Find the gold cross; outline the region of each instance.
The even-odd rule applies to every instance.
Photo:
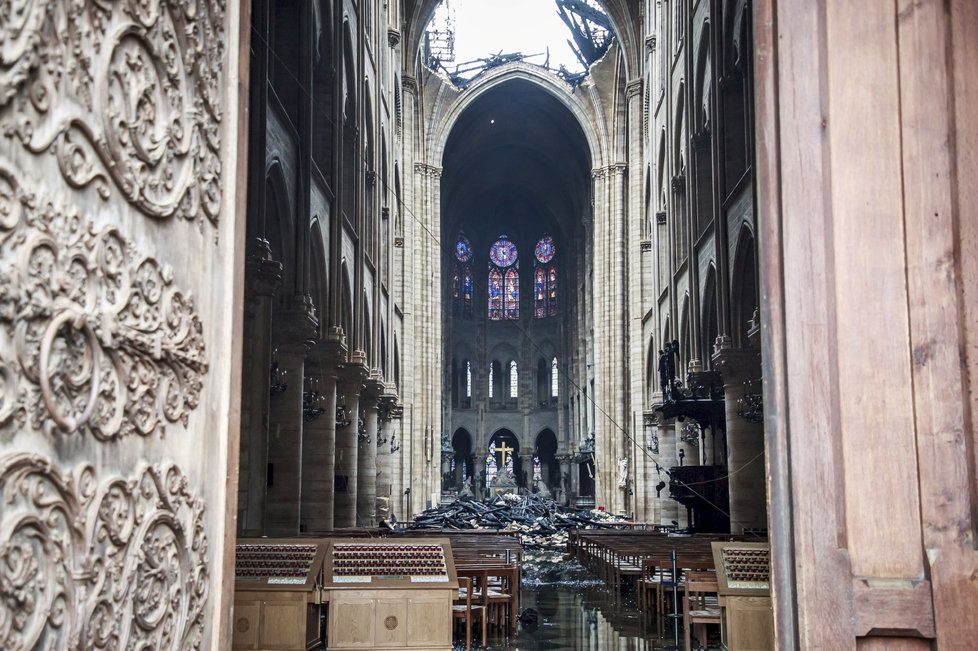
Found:
[[[507,465],[507,454],[516,450],[508,445],[504,442],[499,445],[492,450],[496,452],[502,453],[502,465]]]

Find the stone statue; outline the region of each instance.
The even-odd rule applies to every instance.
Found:
[[[628,458],[623,458],[618,460],[618,488],[626,488],[628,480]]]
[[[538,480],[535,482],[536,486],[536,492],[542,497],[548,499],[553,499],[550,491],[546,484],[543,480]]]
[[[474,495],[471,478],[466,477],[463,483],[462,488],[460,492],[460,497],[467,497],[474,498]]]
[[[658,364],[657,369],[659,374],[660,386],[660,390],[664,398],[667,396],[668,376],[668,369],[667,354],[662,348],[658,352]],[[666,348],[668,348],[670,344],[666,343]]]
[[[667,342],[664,347],[666,371],[666,385],[663,390],[664,397],[669,400],[675,399],[674,393],[676,376],[676,356],[678,353],[678,342],[671,343]]]
[[[490,484],[492,488],[515,488],[517,483],[508,465],[504,464],[499,469],[495,477]]]

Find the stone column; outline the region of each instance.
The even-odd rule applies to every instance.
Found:
[[[337,392],[338,411],[343,408],[348,422],[342,427],[337,423],[335,447],[336,452],[334,474],[334,528],[351,528],[356,526],[358,475],[358,425],[360,408],[359,404],[367,374],[364,351],[355,351],[348,363],[344,364],[340,374]]]
[[[486,454],[476,454],[475,461],[472,465],[472,470],[473,474],[472,481],[472,491],[476,499],[481,499],[486,496]]]
[[[291,536],[299,533],[301,488],[303,419],[302,408],[305,357],[315,333],[316,325],[311,311],[302,306],[276,313],[276,361],[284,375],[285,383],[284,391],[270,399],[268,461],[268,486],[266,494],[266,512],[264,533],[271,536]]]
[[[656,479],[656,485],[660,480],[665,482],[667,486],[662,489],[659,498],[660,524],[669,525],[674,521],[679,522],[685,519],[685,509],[677,502],[669,497],[669,476],[666,474],[671,467],[679,465],[678,460],[677,437],[674,421],[669,421],[659,424],[659,454],[656,458],[662,469],[660,478]],[[682,512],[682,519],[679,517]]]
[[[740,408],[739,400],[747,393],[745,382],[760,377],[760,356],[758,350],[723,348],[714,357],[715,365],[721,372],[724,385],[725,415],[728,484],[732,533],[742,533],[745,528],[767,528],[763,424],[749,422],[737,413]]]
[[[357,515],[356,519],[358,527],[370,527],[376,525],[377,463],[377,447],[379,420],[379,401],[383,388],[383,383],[378,373],[374,373],[368,380],[359,404],[363,427],[364,438],[359,438],[357,462]]]
[[[532,491],[532,488],[534,484],[533,477],[533,452],[528,453],[524,452],[519,455],[522,470],[525,477],[525,487],[528,492]],[[517,478],[517,484],[520,484],[520,478]]]
[[[572,464],[570,455],[565,454],[561,455],[557,455],[556,459],[559,465],[560,482],[557,488],[561,493],[553,496],[562,504],[566,506],[569,505],[571,490],[571,476]]]
[[[347,355],[342,331],[335,327],[307,356],[306,373],[313,381],[309,386],[322,394],[320,407],[325,411],[304,424],[302,464],[302,492],[300,514],[300,531],[305,532],[321,532],[333,530],[334,520],[334,480],[338,362]]]
[[[256,239],[251,242],[251,249],[246,268],[246,298],[243,338],[246,347],[243,353],[241,425],[241,444],[239,490],[239,530],[243,536],[257,537],[263,533],[267,482],[267,474],[269,391],[269,375],[272,343],[271,330],[272,307],[275,294],[281,284],[282,264],[272,260],[268,241]]]
[[[378,439],[377,444],[376,517],[378,521],[383,520],[388,521],[395,503],[393,492],[393,468],[394,456],[391,452],[391,446],[394,429],[394,420],[399,416],[396,404],[397,397],[389,384],[380,402]]]

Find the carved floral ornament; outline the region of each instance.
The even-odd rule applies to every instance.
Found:
[[[49,434],[87,433],[102,441],[131,435],[162,435],[168,422],[187,424],[190,411],[196,408],[207,368],[203,330],[192,299],[173,287],[171,269],[142,254],[113,227],[98,229],[81,215],[26,193],[9,170],[0,165],[0,430],[22,430],[25,423]]]
[[[82,464],[65,473],[44,456],[22,452],[0,458],[0,648],[13,650],[40,649],[196,649],[201,647],[209,578],[205,559],[209,549],[203,521],[204,503],[189,492],[187,479],[175,465],[145,465],[129,476],[98,477],[92,465]]]
[[[8,0],[0,4],[0,127],[5,137],[17,140],[34,155],[52,151],[68,184],[77,188],[93,185],[104,200],[110,197],[110,183],[140,212],[155,218],[179,217],[217,222],[221,205],[221,148],[222,94],[225,66],[225,0]]]

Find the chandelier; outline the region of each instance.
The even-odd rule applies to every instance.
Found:
[[[302,413],[304,422],[311,422],[319,418],[326,411],[325,406],[325,397],[319,390],[319,378],[306,378],[305,387],[303,393]]]
[[[763,397],[760,392],[761,384],[760,380],[749,380],[744,383],[745,394],[737,400],[738,404],[737,414],[746,421],[752,423],[757,424],[763,422]]]

